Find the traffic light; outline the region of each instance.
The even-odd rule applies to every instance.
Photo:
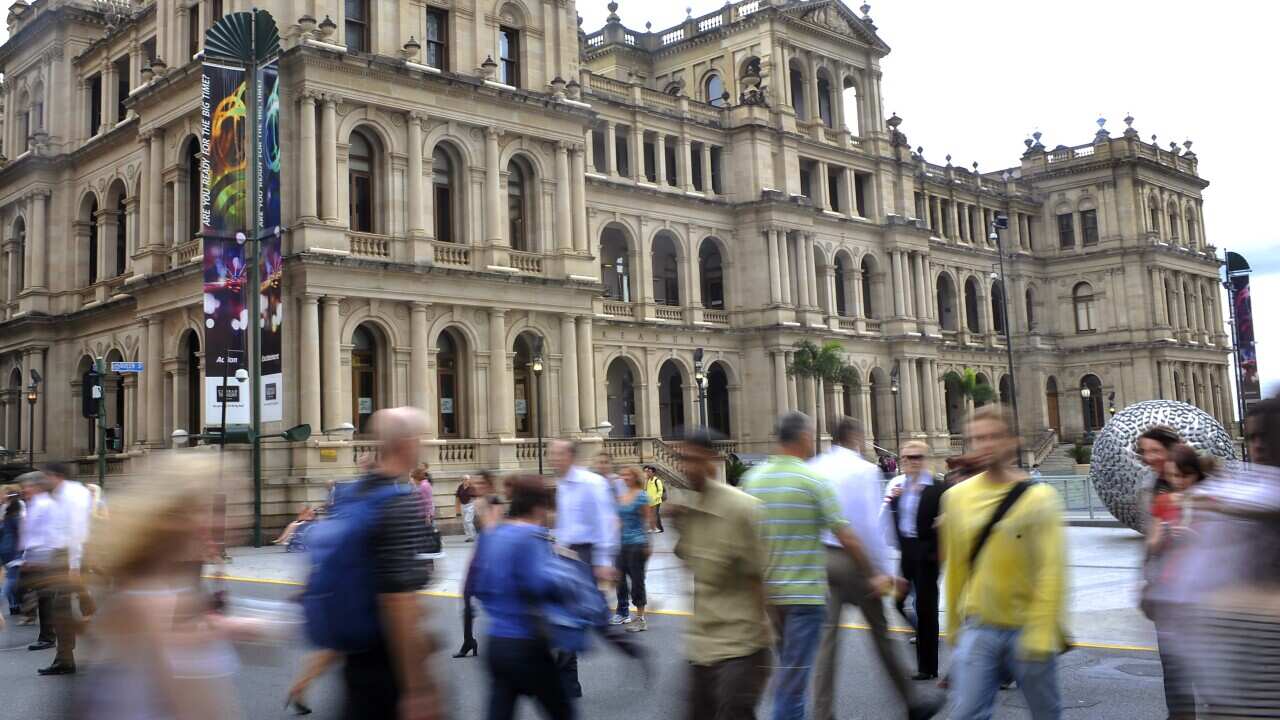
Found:
[[[99,417],[99,407],[103,389],[101,383],[101,377],[95,368],[91,368],[82,378],[81,392],[83,417],[93,419]]]

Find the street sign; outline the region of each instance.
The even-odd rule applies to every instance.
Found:
[[[117,361],[111,363],[111,371],[115,373],[139,373],[144,371],[144,362],[121,362]]]

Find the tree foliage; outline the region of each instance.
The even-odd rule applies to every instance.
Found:
[[[961,393],[962,397],[966,397],[972,400],[975,406],[980,406],[992,402],[996,396],[996,391],[990,384],[981,382],[976,371],[971,368],[964,368],[962,372],[950,371],[943,376],[944,381],[950,383]]]
[[[839,341],[829,341],[820,346],[810,340],[799,340],[794,345],[793,361],[787,366],[787,373],[792,376],[819,380],[829,384],[846,383],[857,386],[857,371],[844,360],[843,347]]]

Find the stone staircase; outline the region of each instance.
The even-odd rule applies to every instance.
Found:
[[[1058,443],[1044,458],[1040,464],[1041,474],[1046,476],[1055,475],[1075,475],[1075,462],[1069,451],[1075,446],[1070,443]]]

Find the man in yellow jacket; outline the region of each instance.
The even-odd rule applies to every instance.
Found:
[[[1065,590],[1065,565],[1062,503],[1055,489],[1045,484],[1030,484],[1025,474],[1012,466],[1018,443],[1006,414],[999,406],[989,405],[976,410],[965,429],[975,464],[985,470],[950,489],[942,498],[941,542],[944,559],[948,640],[955,649],[950,667],[954,706],[950,720],[988,720],[1003,676],[1008,672],[1017,680],[1034,720],[1056,720],[1062,715],[1055,658],[1065,644],[1061,622]],[[1004,515],[990,530],[984,543],[980,538],[1007,497],[1016,492]]]
[[[665,486],[661,477],[656,473],[656,469],[651,465],[645,465],[644,470],[646,477],[646,492],[651,509],[652,525],[649,531],[655,533],[664,533],[661,515],[661,506],[663,502],[665,491]]]

